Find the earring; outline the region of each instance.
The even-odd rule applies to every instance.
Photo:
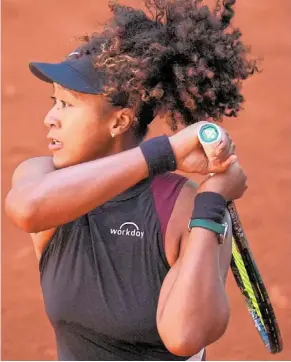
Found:
[[[114,132],[111,132],[111,133],[112,138],[116,137],[115,136]]]

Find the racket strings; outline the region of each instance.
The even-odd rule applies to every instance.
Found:
[[[235,242],[233,238],[233,257],[236,264],[238,268],[239,273],[242,280],[244,291],[248,293],[247,294],[251,300],[253,306],[260,318],[262,319],[262,316],[253,287],[249,278],[249,276],[244,264],[244,262],[241,255],[238,250]],[[263,319],[262,322],[263,324]]]
[[[234,203],[232,202],[227,206],[231,217],[233,229],[233,241],[232,239],[233,248],[231,266],[236,282],[245,298],[247,307],[257,329],[267,349],[273,353],[279,353],[282,349],[282,341],[275,314],[266,289],[256,264],[253,257],[246,237]]]
[[[270,301],[265,287],[259,272],[249,249],[248,243],[236,213],[234,217],[235,207],[231,214],[233,222],[233,249],[231,266],[236,282],[245,298],[247,307],[257,329],[267,349],[272,353],[279,353],[282,349],[282,341],[275,314]]]

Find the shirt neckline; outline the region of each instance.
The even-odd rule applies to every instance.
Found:
[[[153,178],[146,178],[135,185],[126,190],[113,198],[106,203],[117,202],[127,200],[132,198],[135,197],[140,194],[145,190],[150,187],[150,186],[152,182]]]

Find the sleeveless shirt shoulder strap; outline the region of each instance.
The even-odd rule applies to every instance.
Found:
[[[188,180],[187,178],[177,174],[171,173],[167,173],[155,177],[151,185],[151,189],[156,209],[160,223],[163,237],[163,240],[165,240],[165,236],[169,220],[175,205],[176,201],[183,186]]]

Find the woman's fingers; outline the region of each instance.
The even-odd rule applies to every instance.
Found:
[[[237,157],[235,154],[231,154],[226,160],[222,162],[217,159],[210,161],[209,166],[209,172],[214,173],[218,173],[225,172],[231,165],[237,161]]]
[[[232,154],[234,154],[235,149],[235,145],[231,138],[227,132],[224,132],[223,135],[222,140],[218,147],[217,146],[216,155],[221,162],[223,162],[229,158]]]
[[[233,164],[237,161],[237,156],[233,154],[227,159],[227,160],[222,163],[222,167],[225,171],[226,170]]]

